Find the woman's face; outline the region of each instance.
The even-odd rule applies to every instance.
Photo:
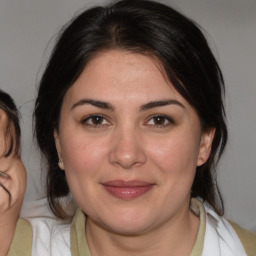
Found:
[[[61,160],[60,167],[64,169],[71,192],[81,208],[88,216],[88,221],[92,220],[105,229],[123,234],[138,234],[154,229],[162,224],[187,216],[189,211],[190,191],[197,167],[205,162],[209,156],[214,130],[202,133],[198,115],[185,99],[178,93],[164,75],[156,61],[152,58],[124,51],[113,50],[102,53],[95,57],[88,63],[80,77],[67,92],[64,98],[60,116],[59,130],[55,132],[56,146]]]

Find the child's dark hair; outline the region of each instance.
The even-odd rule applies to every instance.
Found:
[[[19,155],[20,153],[20,140],[21,132],[19,122],[19,112],[12,98],[6,93],[0,89],[0,109],[2,109],[7,115],[7,124],[5,132],[5,142],[9,139],[10,139],[10,143],[6,143],[4,144],[8,146],[6,147],[4,155],[5,157],[9,156],[13,151],[15,155]]]

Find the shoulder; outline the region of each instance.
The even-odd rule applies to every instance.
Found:
[[[25,203],[21,214],[26,220],[30,227],[32,231],[32,249],[29,255],[42,256],[48,255],[61,256],[70,256],[70,223],[64,222],[57,219],[50,211],[46,199],[42,199],[36,201]]]
[[[29,218],[28,220],[32,228],[33,235],[32,248],[32,255],[41,256],[39,255],[43,255],[70,256],[70,224],[59,221],[54,218],[46,217],[38,217],[36,218]]]
[[[70,224],[61,222],[49,217],[36,217],[32,218],[24,219],[19,219],[16,228],[14,237],[9,251],[7,256],[25,256],[29,255],[42,256],[48,255],[63,256],[70,256]]]
[[[239,255],[256,256],[256,235],[249,231],[244,229],[235,223],[230,221],[223,217],[218,215],[211,207],[210,205],[203,201],[204,208],[206,212],[206,230],[210,231],[211,235],[211,239],[208,240],[212,243],[213,233],[217,239],[218,237],[220,250],[224,252],[229,250],[231,255]]]
[[[239,238],[248,256],[255,256],[256,254],[256,234],[253,233],[245,229],[244,229],[237,224],[229,220],[228,221],[232,227],[235,231]]]
[[[249,255],[256,256],[256,251],[254,246],[255,242],[255,237],[252,233],[241,228],[237,225],[232,225],[228,220],[223,217],[218,215],[210,205],[199,198],[203,214],[205,217],[205,225],[204,242],[203,251],[202,255],[210,255],[214,251],[216,255],[225,255],[244,256]]]
[[[28,221],[27,221],[24,219],[19,219],[16,226],[15,233],[11,246],[8,253],[8,256],[24,256],[31,255],[32,241],[32,230],[31,226]]]

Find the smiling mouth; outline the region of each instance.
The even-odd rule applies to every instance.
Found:
[[[130,181],[116,180],[112,180],[114,181],[110,181],[103,183],[101,183],[108,193],[117,198],[124,200],[131,200],[139,197],[151,190],[155,184],[150,183],[142,181],[138,181],[134,180]]]

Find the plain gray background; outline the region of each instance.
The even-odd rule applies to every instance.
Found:
[[[167,3],[179,10],[200,24],[206,31],[207,37],[215,55],[223,71],[227,89],[226,98],[227,117],[229,128],[229,140],[227,148],[218,169],[218,178],[226,208],[226,216],[235,221],[246,228],[256,231],[256,105],[255,101],[256,93],[256,0],[171,0],[161,1]],[[28,201],[44,197],[43,178],[40,173],[43,168],[32,138],[32,114],[37,85],[53,45],[54,39],[62,25],[70,19],[79,10],[105,1],[59,0],[0,0],[0,88],[11,94],[19,107],[22,115],[21,125],[22,129],[22,157],[28,171],[28,185],[25,200]]]

